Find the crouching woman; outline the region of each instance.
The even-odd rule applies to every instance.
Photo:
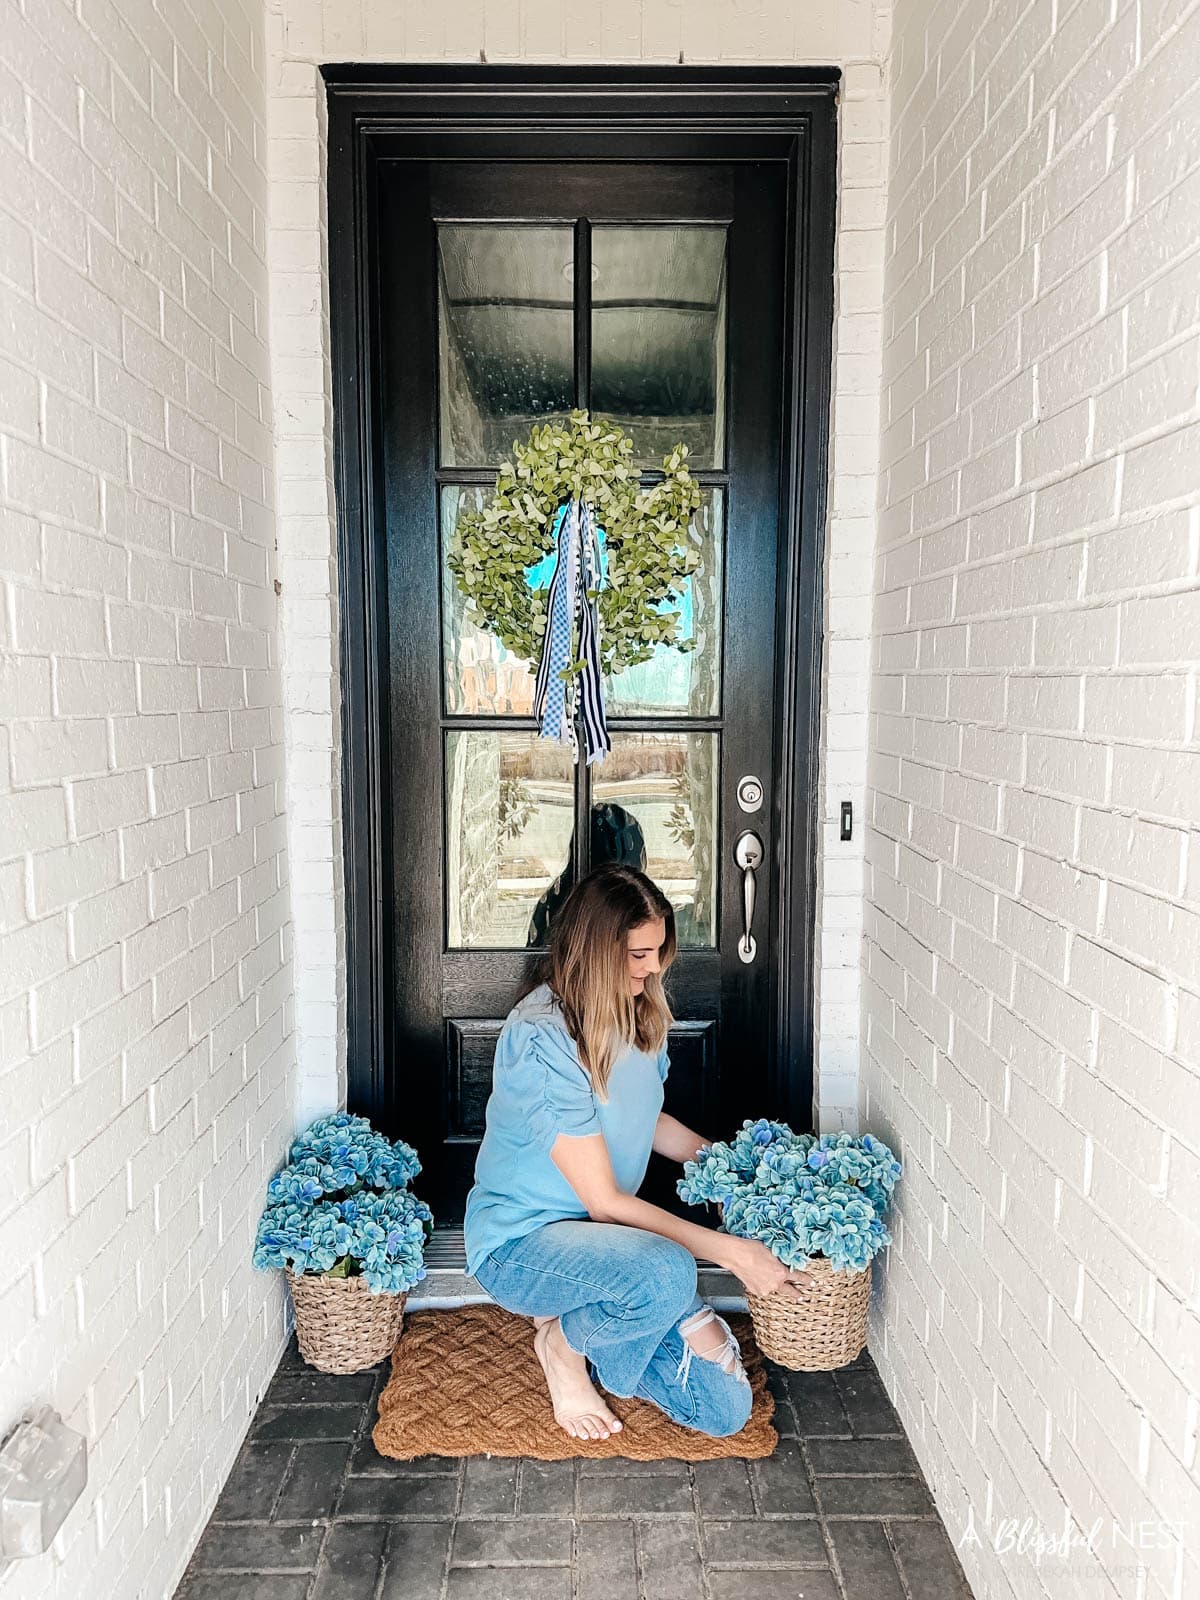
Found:
[[[499,1305],[533,1319],[535,1348],[559,1425],[576,1438],[604,1439],[622,1427],[591,1379],[614,1396],[646,1398],[683,1426],[720,1436],[740,1431],[749,1417],[752,1391],[730,1326],[697,1293],[697,1257],[730,1269],[753,1293],[794,1292],[797,1276],[761,1244],[691,1222],[638,1197],[652,1150],[682,1164],[708,1141],[662,1110],[671,1017],[661,981],[677,950],[673,907],[649,877],[629,865],[598,867],[575,886],[555,915],[548,952],[530,987],[508,1016],[498,1042],[485,1128],[463,1222],[468,1270]]]

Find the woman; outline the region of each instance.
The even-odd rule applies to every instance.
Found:
[[[707,1258],[734,1272],[753,1293],[796,1292],[796,1277],[763,1244],[692,1223],[637,1197],[652,1149],[678,1162],[691,1159],[707,1141],[662,1110],[670,1014],[660,978],[677,951],[673,908],[655,884],[635,867],[607,863],[579,882],[558,910],[538,978],[508,1016],[498,1042],[486,1125],[463,1221],[468,1271],[498,1303],[535,1323],[534,1348],[544,1371],[557,1422],[573,1437],[600,1439],[622,1428],[591,1380],[592,1372],[612,1395],[648,1398],[682,1425],[717,1435],[738,1432],[748,1420],[752,1397],[738,1344],[727,1324],[697,1294],[696,1257]]]

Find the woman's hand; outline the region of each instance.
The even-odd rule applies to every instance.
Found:
[[[798,1275],[803,1269],[787,1267],[768,1247],[757,1240],[730,1235],[725,1238],[720,1263],[737,1276],[749,1292],[759,1296],[782,1292],[798,1298],[802,1290]]]

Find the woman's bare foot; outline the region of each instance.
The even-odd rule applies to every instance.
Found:
[[[535,1318],[534,1348],[545,1374],[556,1421],[572,1438],[603,1439],[622,1428],[622,1423],[609,1409],[587,1375],[585,1357],[567,1344],[556,1318]]]

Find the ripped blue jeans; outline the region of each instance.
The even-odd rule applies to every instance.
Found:
[[[612,1396],[646,1398],[683,1426],[716,1435],[736,1434],[749,1419],[752,1393],[737,1341],[725,1321],[708,1310],[697,1292],[696,1259],[682,1245],[651,1232],[619,1224],[570,1219],[545,1224],[522,1237],[507,1241],[485,1257],[474,1277],[502,1307],[524,1316],[558,1316],[566,1342],[587,1358],[592,1375]],[[725,1344],[704,1355],[697,1352],[680,1329],[702,1325],[711,1315],[725,1331]]]

